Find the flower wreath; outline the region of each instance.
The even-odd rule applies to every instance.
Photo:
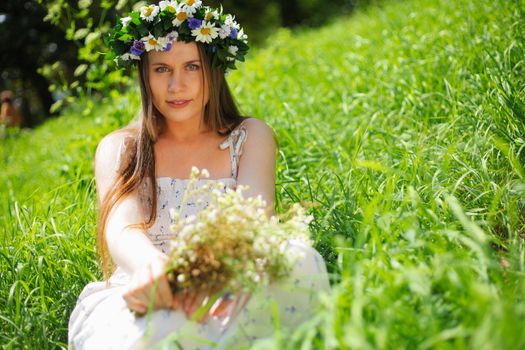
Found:
[[[221,67],[226,71],[230,69],[236,69],[235,61],[244,61],[244,57],[248,51],[247,36],[232,15],[223,13],[222,5],[219,9],[214,9],[208,6],[202,6],[202,0],[173,0],[171,1],[160,1],[159,5],[151,4],[131,12],[127,17],[120,18],[120,21],[104,39],[106,45],[112,49],[105,58],[115,61],[118,66],[130,67],[135,61],[139,61],[142,54],[153,50],[160,51],[170,51],[173,41],[196,42],[204,43],[207,54],[212,58],[212,68]]]

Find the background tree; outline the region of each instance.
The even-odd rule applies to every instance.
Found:
[[[49,80],[38,73],[38,69],[46,64],[60,63],[55,64],[56,81],[60,78],[67,80],[72,76],[72,68],[77,62],[77,47],[65,38],[64,33],[58,27],[43,21],[46,11],[33,1],[7,1],[0,4],[0,89],[8,89],[13,90],[18,100],[22,100],[21,105],[25,121],[24,126],[33,126],[50,115],[50,109],[54,101],[52,93],[49,89]]]

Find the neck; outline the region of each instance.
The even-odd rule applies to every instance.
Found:
[[[174,121],[165,119],[166,127],[164,131],[162,132],[161,137],[174,143],[181,144],[191,144],[199,141],[201,137],[209,133],[210,132],[206,127],[202,121],[202,118],[193,118],[183,121]]]

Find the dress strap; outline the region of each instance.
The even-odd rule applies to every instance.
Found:
[[[247,131],[243,121],[233,130],[231,132],[227,139],[222,142],[219,146],[223,150],[229,147],[230,156],[232,169],[232,176],[236,181],[238,170],[238,162],[240,157],[242,153],[242,147],[247,137]]]
[[[121,143],[120,143],[114,169],[116,172],[121,173],[124,171],[131,161],[131,153],[130,151],[133,146],[134,148],[134,142],[135,142],[134,138],[129,136],[125,136]]]

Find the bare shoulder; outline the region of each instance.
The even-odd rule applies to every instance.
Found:
[[[125,129],[121,129],[114,131],[104,137],[99,143],[97,147],[96,154],[96,163],[111,163],[115,164],[121,156],[125,154],[133,144],[134,140],[134,134],[131,130]]]
[[[253,118],[244,119],[244,126],[246,130],[246,135],[243,154],[245,155],[240,158],[238,175],[237,180],[237,185],[244,185],[248,186],[248,190],[243,194],[249,198],[260,194],[267,204],[268,208],[268,214],[273,215],[274,211],[274,206],[277,145],[272,128],[265,122],[259,119]]]
[[[95,156],[95,171],[98,173],[108,171],[118,171],[121,169],[128,157],[135,141],[134,132],[126,127],[112,132],[100,140]]]
[[[103,138],[98,144],[94,161],[94,168],[97,191],[99,198],[103,198],[116,179],[118,173],[126,166],[130,159],[129,150],[134,141],[134,133],[128,129],[124,128],[110,133]]]
[[[264,121],[260,119],[251,117],[245,119],[242,123],[247,129],[252,130],[265,130],[271,132],[273,132],[272,128]]]
[[[243,124],[248,134],[246,143],[256,144],[260,144],[262,142],[269,145],[276,143],[276,139],[275,134],[273,130],[265,121],[255,118],[248,118],[243,121]]]

